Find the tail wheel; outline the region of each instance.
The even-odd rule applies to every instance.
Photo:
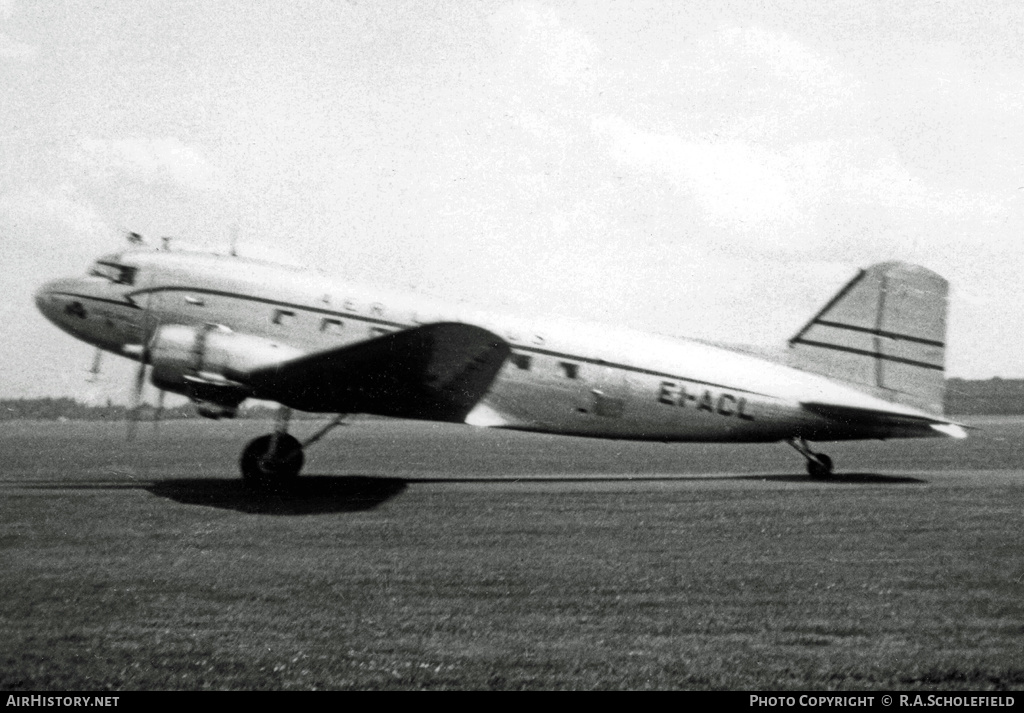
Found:
[[[831,458],[823,453],[814,453],[814,459],[808,458],[807,463],[807,471],[811,478],[820,479],[828,478],[833,472],[833,464]]]
[[[278,434],[276,448],[272,458],[269,453],[274,436],[270,434],[256,438],[247,445],[242,454],[240,464],[243,482],[250,487],[263,488],[270,486],[287,485],[296,479],[304,463],[304,455],[302,446],[298,440],[289,434]]]

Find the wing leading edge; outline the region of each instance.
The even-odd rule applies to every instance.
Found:
[[[244,382],[253,389],[255,398],[269,399],[300,410],[325,413],[365,413],[396,417],[461,422],[486,393],[510,352],[509,343],[486,329],[459,323],[436,323],[389,334],[372,340],[306,355],[272,366],[254,370],[245,375]]]

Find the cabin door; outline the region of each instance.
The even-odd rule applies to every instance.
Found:
[[[626,370],[605,366],[594,366],[595,376],[590,385],[588,411],[597,416],[605,418],[614,419],[623,417],[627,411],[628,391],[627,374]]]

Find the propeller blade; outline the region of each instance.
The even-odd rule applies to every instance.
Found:
[[[153,337],[153,332],[148,332],[151,313],[152,292],[148,292],[143,317],[143,342],[141,351],[139,355],[139,365],[135,380],[130,411],[128,415],[126,440],[130,441],[134,439],[137,428],[137,423],[141,414],[142,400],[145,384],[148,364],[150,360],[150,341]]]
[[[101,364],[101,360],[103,352],[101,348],[97,348],[95,352],[93,362],[89,372],[90,376],[86,379],[88,383],[95,383],[99,377]]]
[[[131,406],[128,413],[127,430],[127,440],[130,441],[134,439],[142,405],[142,397],[145,385],[147,366],[144,354],[139,365],[134,384]]]
[[[156,407],[153,418],[153,427],[154,435],[159,434],[159,425],[164,407],[164,401],[166,392],[161,389],[158,392],[158,398]]]

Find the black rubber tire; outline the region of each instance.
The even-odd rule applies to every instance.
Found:
[[[816,462],[812,460],[808,460],[807,465],[807,471],[811,478],[816,479],[824,479],[830,477],[833,472],[833,464],[831,458],[827,455],[818,453],[814,455],[820,462]]]
[[[273,462],[268,462],[265,457],[269,450],[273,435],[269,434],[253,439],[243,451],[240,460],[240,466],[243,482],[247,486],[257,489],[270,489],[285,488],[291,485],[298,476],[304,464],[304,453],[300,442],[289,434],[278,435],[277,451]]]

